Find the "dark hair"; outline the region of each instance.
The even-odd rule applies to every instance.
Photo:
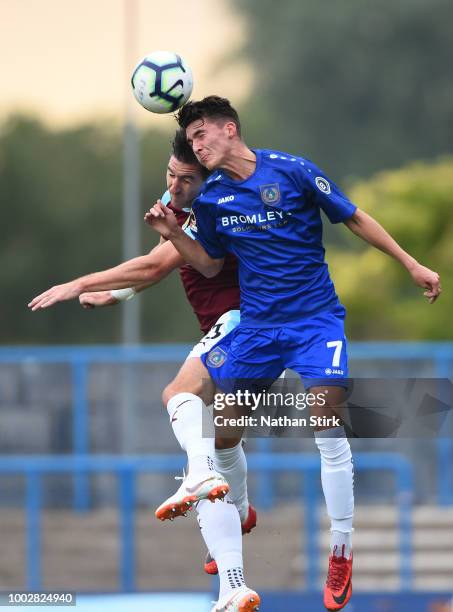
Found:
[[[199,167],[204,180],[209,174],[209,170],[202,166],[194,154],[192,149],[188,143],[184,129],[180,128],[175,133],[174,139],[172,143],[172,154],[178,161]]]
[[[212,119],[226,119],[234,122],[237,128],[238,135],[241,136],[241,127],[239,117],[237,112],[231,105],[229,100],[218,96],[213,95],[204,98],[201,101],[189,102],[183,106],[176,115],[176,119],[180,127],[184,129],[194,121],[207,118]]]

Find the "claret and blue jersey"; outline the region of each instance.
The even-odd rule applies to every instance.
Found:
[[[339,302],[324,259],[322,232],[321,209],[332,223],[343,222],[354,214],[356,206],[310,161],[284,153],[268,150],[256,150],[256,168],[254,173],[244,181],[234,181],[221,170],[209,176],[193,206],[196,218],[196,237],[211,257],[222,258],[230,251],[238,257],[241,294],[241,322],[248,327],[270,327],[311,317],[316,313],[337,309]]]

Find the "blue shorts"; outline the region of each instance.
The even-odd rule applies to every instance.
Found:
[[[340,305],[331,310],[319,313],[310,318],[272,328],[253,328],[241,323],[201,357],[213,380],[219,388],[227,393],[242,388],[251,388],[253,380],[268,381],[269,385],[287,368],[292,369],[300,375],[306,388],[329,385],[348,386],[346,379],[348,375],[347,344],[344,329],[345,308]]]

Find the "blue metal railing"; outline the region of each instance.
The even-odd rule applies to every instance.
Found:
[[[90,346],[20,347],[0,347],[0,363],[69,363],[72,369],[73,391],[73,452],[80,456],[89,453],[89,413],[88,392],[89,366],[94,363],[155,363],[183,361],[192,346],[185,344],[176,344],[160,345],[125,346],[103,345]],[[352,360],[432,360],[435,378],[450,378],[453,366],[453,342],[352,342],[349,347],[349,354]],[[453,504],[452,470],[445,467],[453,465],[453,439],[440,437],[437,441],[437,491],[438,503],[442,505]],[[74,505],[80,512],[89,509],[89,489],[85,475],[77,474],[74,481]],[[263,440],[259,450],[265,451],[271,444],[271,440]],[[273,485],[270,480],[266,485],[271,493]]]
[[[80,474],[107,472],[117,475],[119,486],[119,508],[120,514],[119,535],[121,544],[120,551],[120,591],[131,592],[135,590],[135,538],[134,529],[136,486],[137,475],[141,473],[162,473],[180,471],[184,463],[182,455],[154,455],[134,457],[100,456],[0,456],[0,475],[20,474],[26,477],[26,529],[27,557],[26,588],[31,591],[42,590],[41,551],[42,480],[45,475],[59,473]],[[266,474],[270,472],[295,471],[303,475],[303,496],[305,545],[304,554],[308,564],[306,586],[307,590],[312,591],[318,588],[319,571],[318,562],[319,521],[318,516],[320,492],[319,481],[320,460],[318,455],[291,453],[268,454],[264,453],[249,453],[248,458],[248,470]],[[400,552],[400,581],[402,590],[409,590],[412,582],[411,558],[412,554],[412,535],[411,531],[413,478],[411,463],[396,453],[355,453],[354,464],[356,470],[383,470],[391,472],[395,478],[395,489],[399,514]]]

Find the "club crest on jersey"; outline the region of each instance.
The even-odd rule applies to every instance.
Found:
[[[207,365],[216,368],[221,367],[227,359],[227,355],[225,351],[220,347],[216,347],[210,351],[207,357],[206,361]]]
[[[330,194],[331,192],[331,188],[329,183],[325,178],[317,176],[315,180],[317,186],[319,190],[326,194]]]
[[[273,205],[277,204],[280,200],[280,191],[278,183],[271,184],[260,186],[261,199],[264,203],[269,205]]]

